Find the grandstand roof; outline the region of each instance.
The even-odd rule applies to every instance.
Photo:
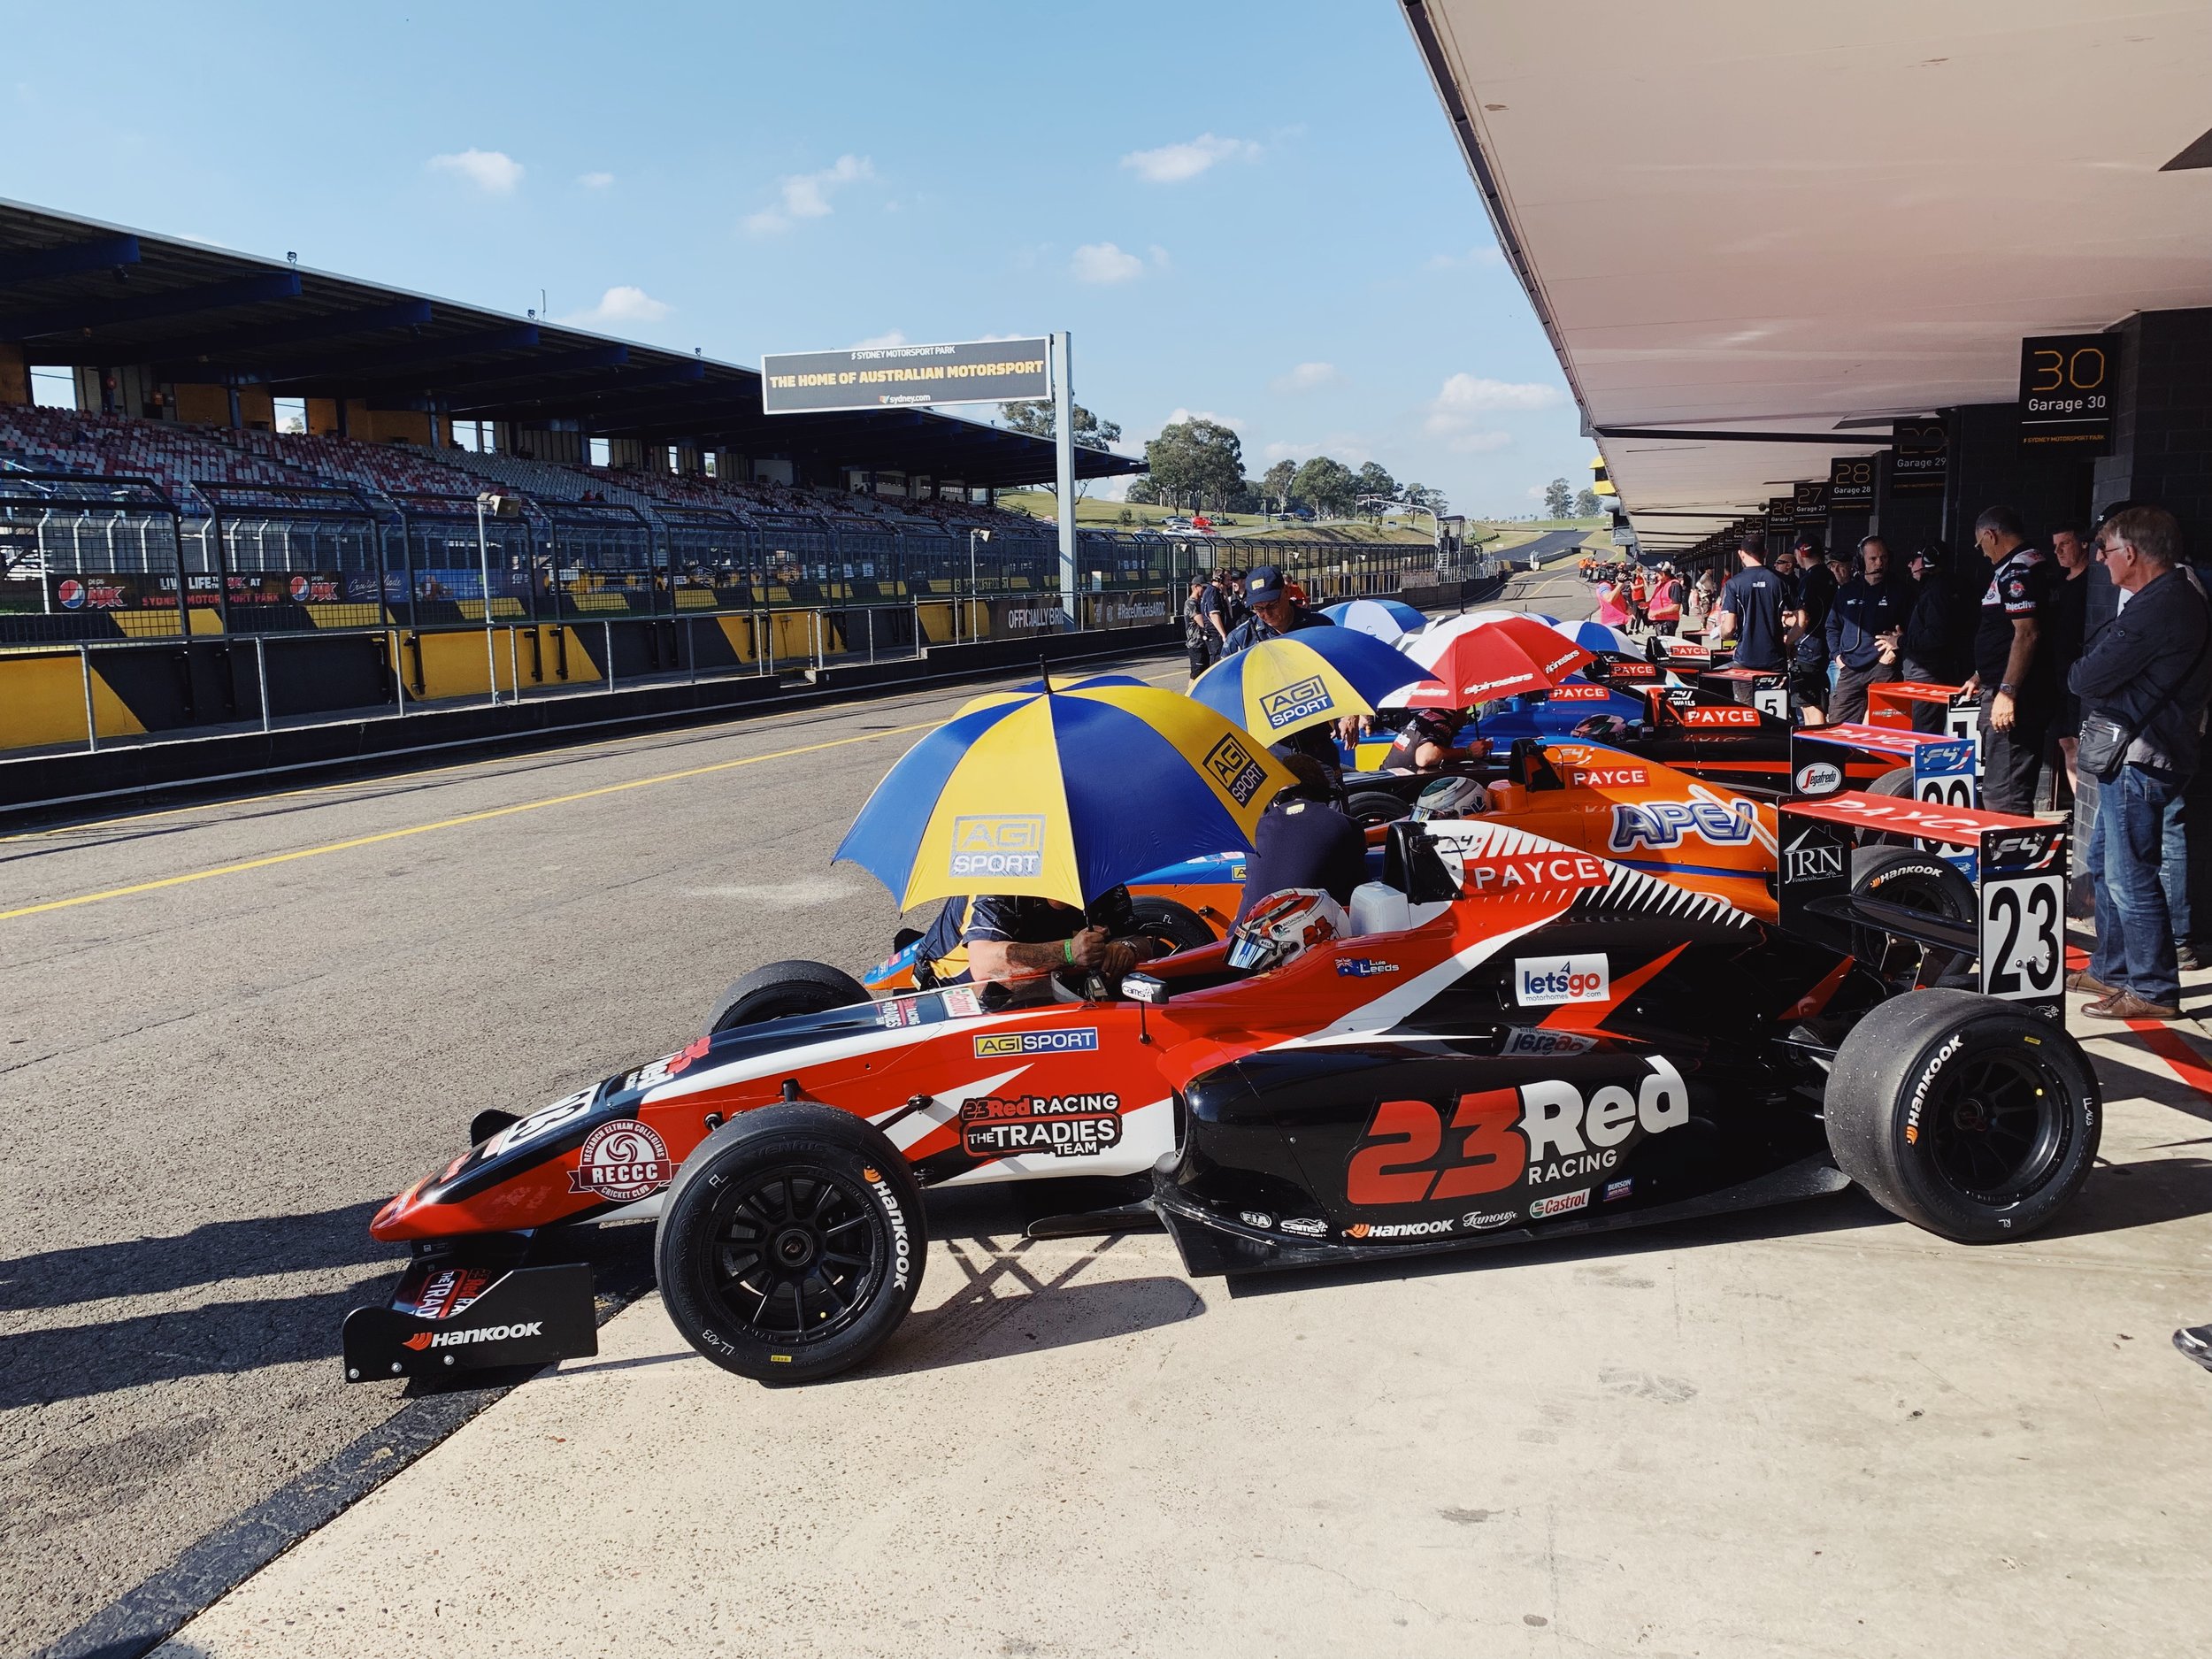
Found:
[[[840,465],[893,467],[1000,487],[1050,480],[1055,469],[1052,443],[963,419],[913,409],[824,415],[764,415],[757,370],[215,247],[0,200],[0,342],[20,342],[35,365],[100,366],[147,364],[165,381],[267,385],[277,396],[365,398],[376,407],[434,408],[454,416],[541,426],[554,419],[580,420],[595,435],[664,442],[699,440],[746,453],[810,452]],[[1076,473],[1086,480],[1142,471],[1141,461],[1078,447]]]

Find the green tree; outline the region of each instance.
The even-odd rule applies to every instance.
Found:
[[[1448,511],[1448,499],[1442,492],[1418,483],[1406,485],[1402,496],[1411,505],[1423,508],[1440,515]]]
[[[1295,462],[1286,459],[1278,462],[1268,470],[1260,481],[1264,495],[1275,503],[1274,511],[1280,513],[1287,511],[1297,468]]]
[[[1233,429],[1209,420],[1195,419],[1164,427],[1159,435],[1146,444],[1146,460],[1152,481],[1171,505],[1212,506],[1218,511],[1240,491],[1245,480],[1240,441]]]
[[[1299,468],[1293,481],[1293,493],[1318,510],[1334,516],[1346,516],[1354,511],[1359,491],[1358,477],[1350,469],[1325,455],[1310,460]]]
[[[1597,517],[1604,511],[1601,499],[1596,493],[1594,488],[1585,487],[1576,496],[1574,505],[1575,515],[1583,518]]]
[[[1564,518],[1570,517],[1573,504],[1573,491],[1565,478],[1556,478],[1545,487],[1543,498],[1548,516],[1553,518]]]
[[[1015,432],[1042,438],[1052,438],[1056,432],[1055,404],[1050,399],[1014,401],[1001,405],[1006,426]],[[1122,429],[1117,422],[1104,421],[1079,403],[1073,406],[1073,442],[1078,445],[1103,450],[1122,438]]]
[[[1357,475],[1358,492],[1361,495],[1396,499],[1400,497],[1400,487],[1387,470],[1376,462],[1371,461],[1360,466]],[[1369,510],[1371,516],[1379,516],[1381,509],[1371,503]]]

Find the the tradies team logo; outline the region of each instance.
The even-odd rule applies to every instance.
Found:
[[[957,816],[952,826],[949,872],[954,877],[990,876],[1034,878],[1041,875],[1046,826],[1042,816]]]
[[[1264,769],[1248,747],[1233,735],[1224,735],[1205,756],[1202,764],[1218,786],[1240,806],[1248,805],[1265,778]]]
[[[1261,706],[1271,730],[1280,730],[1302,719],[1324,711],[1333,706],[1333,699],[1319,676],[1312,676],[1262,696]]]
[[[974,1097],[962,1102],[960,1114],[964,1149],[972,1158],[993,1159],[1028,1153],[1048,1152],[1061,1158],[1100,1154],[1118,1145],[1121,1136],[1120,1102],[1117,1094],[1102,1093],[1046,1096]]]
[[[497,1276],[487,1270],[449,1268],[434,1274],[410,1311],[423,1319],[442,1320],[458,1317],[480,1297]]]
[[[1715,846],[1741,846],[1752,841],[1757,825],[1755,811],[1749,802],[1699,801],[1615,804],[1612,809],[1613,822],[1609,848],[1617,853],[1641,849],[1671,849],[1692,836]]]
[[[1099,1044],[1096,1027],[979,1034],[972,1041],[975,1058],[994,1058],[1095,1051]]]
[[[1609,958],[1601,954],[1515,960],[1514,965],[1516,1000],[1524,1006],[1606,1002],[1609,996]]]
[[[600,1125],[587,1137],[580,1148],[578,1167],[570,1173],[571,1193],[590,1193],[613,1202],[634,1202],[666,1187],[676,1169],[661,1138],[651,1126],[634,1119],[619,1119]]]

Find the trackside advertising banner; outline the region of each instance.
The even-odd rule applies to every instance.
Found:
[[[859,410],[903,405],[1038,399],[1050,396],[1048,341],[1034,339],[888,347],[765,356],[762,366],[764,411],[769,414]]]

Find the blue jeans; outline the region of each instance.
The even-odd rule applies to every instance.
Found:
[[[2179,985],[2172,926],[2162,879],[2168,806],[2179,795],[2179,783],[2130,764],[2111,782],[2101,784],[2087,863],[2094,885],[2097,938],[2088,972],[2114,989],[2131,990],[2147,1001],[2170,1005],[2178,1002]]]
[[[2162,839],[2160,878],[2174,939],[2177,945],[2193,940],[2193,918],[2189,894],[2189,858],[2185,821],[2185,798],[2177,791],[2165,807],[2162,820]]]

